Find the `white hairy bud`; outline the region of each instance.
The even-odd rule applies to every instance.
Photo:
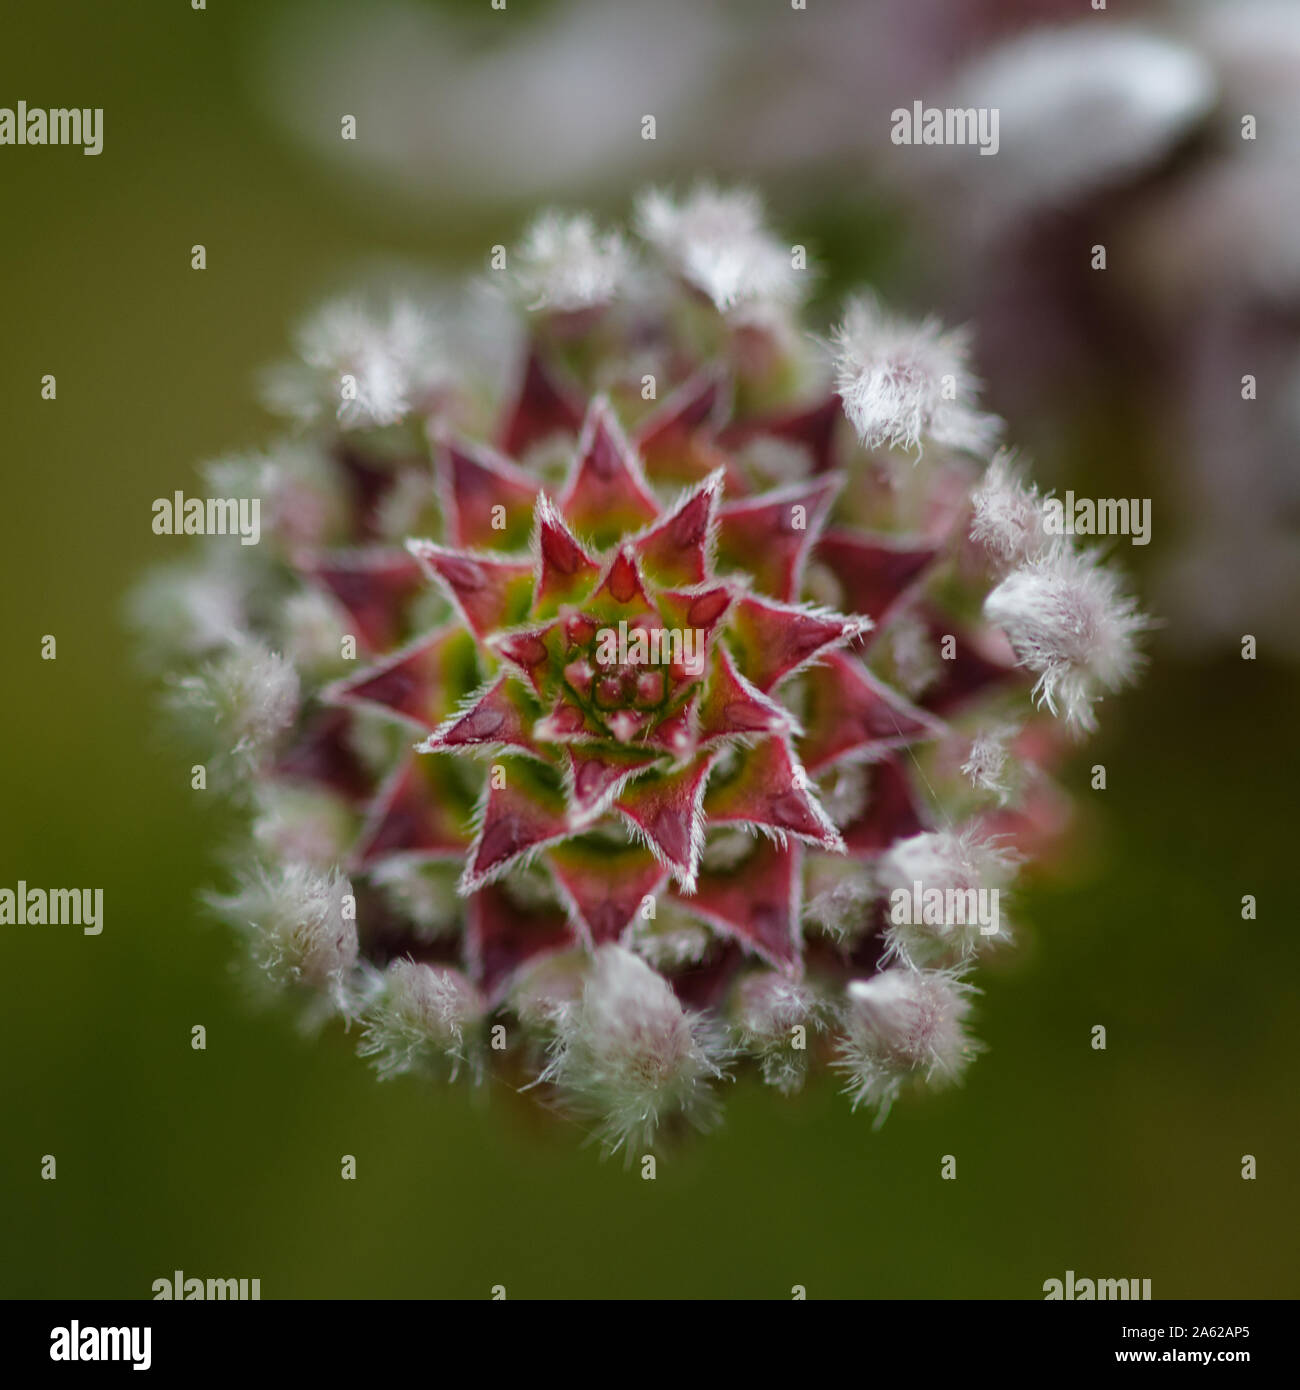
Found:
[[[600,1137],[608,1150],[648,1146],[662,1121],[679,1113],[701,1127],[712,1117],[711,1082],[722,1076],[722,1048],[705,1031],[701,1022],[683,1007],[667,982],[635,953],[609,944],[597,950],[579,1000],[558,1014],[555,1053],[541,1079],[554,1083],[576,1110],[598,1121]]]
[[[920,1076],[933,1086],[956,1081],[979,1048],[966,1035],[963,1024],[970,1008],[970,989],[948,972],[922,971],[896,966],[867,979],[848,984],[843,1037],[840,1042],[838,1067],[847,1077],[847,1088],[855,1106],[863,1104],[878,1108],[877,1125],[882,1123],[905,1081]]]
[[[946,331],[932,318],[915,324],[887,314],[872,296],[862,296],[847,305],[844,320],[834,333],[836,385],[846,414],[865,447],[888,446],[921,453],[924,440],[980,454],[992,447],[1002,426],[998,418],[975,409],[979,386],[968,367],[968,334],[963,330]]]
[[[962,961],[992,939],[1005,940],[1009,934],[1002,913],[1001,897],[1013,867],[1007,852],[973,832],[922,832],[894,843],[881,858],[876,869],[877,886],[886,903],[888,924],[886,938],[890,952],[911,964]]]
[[[358,1054],[372,1059],[377,1072],[383,1080],[411,1071],[447,1071],[453,1080],[466,1062],[473,1063],[472,1033],[486,1011],[481,994],[460,971],[402,959],[391,962],[384,973],[380,990],[369,1006]]]
[[[325,874],[305,864],[288,863],[273,871],[267,869],[245,879],[236,893],[213,904],[232,924],[249,935],[253,958],[276,984],[297,983],[338,994],[358,955],[358,939],[350,880],[337,870]]]
[[[1091,732],[1097,727],[1093,706],[1103,693],[1117,689],[1131,681],[1142,661],[1135,638],[1150,625],[1123,590],[1117,574],[1103,567],[1093,553],[1076,552],[1059,543],[1008,575],[985,599],[984,615],[1004,631],[1020,663],[1039,677],[1034,692],[1039,702],[1077,729]]]

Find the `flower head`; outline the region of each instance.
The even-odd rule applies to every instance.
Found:
[[[926,898],[1001,891],[1010,858],[984,831],[942,832],[971,802],[968,776],[1007,788],[1006,817],[1033,825],[1008,745],[972,750],[967,774],[941,755],[1029,688],[1008,649],[977,616],[991,581],[958,528],[968,514],[1005,576],[985,605],[1051,702],[1084,723],[1096,692],[1128,674],[1139,617],[1098,562],[1031,546],[1034,491],[998,462],[981,498],[970,501],[972,471],[995,434],[965,362],[965,336],[896,321],[870,297],[851,304],[840,333],[839,399],[807,367],[807,335],[795,321],[801,274],[750,196],[701,188],[681,202],[650,193],[639,204],[640,246],[553,213],[533,225],[512,272],[535,314],[524,332],[491,316],[520,310],[520,295],[483,295],[485,321],[448,298],[329,309],[302,341],[302,360],[277,377],[299,428],[292,439],[209,472],[207,486],[268,497],[259,545],[205,546],[197,570],[149,581],[150,641],[171,647],[184,703],[236,753],[229,771],[250,831],[234,850],[236,890],[218,903],[266,978],[326,1013],[361,1019],[361,1051],[381,1073],[521,1080],[592,1127],[606,1148],[644,1149],[661,1129],[710,1123],[726,1076],[752,1075],[790,1094],[836,1049],[857,1097],[886,1107],[908,1076],[952,1077],[972,1052],[962,1032],[967,989],[950,970],[973,962],[989,914],[928,913]],[[890,900],[919,889],[923,910],[902,921]],[[174,613],[206,612],[201,634]]]

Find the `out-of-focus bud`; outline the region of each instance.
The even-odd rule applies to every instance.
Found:
[[[478,1070],[474,1035],[486,1009],[481,994],[459,970],[405,960],[391,961],[375,996],[367,1004],[365,1027],[357,1053],[370,1059],[383,1080],[411,1071],[448,1073],[452,1080],[465,1065]]]
[[[665,979],[634,953],[612,944],[597,950],[579,1001],[559,1015],[555,1053],[541,1079],[553,1083],[577,1111],[597,1121],[601,1139],[608,1150],[648,1146],[662,1121],[679,1114],[702,1128],[712,1117],[711,1083],[722,1076],[723,1048],[681,1004]]]
[[[879,1126],[904,1084],[913,1077],[923,1077],[931,1086],[956,1081],[979,1048],[967,1037],[963,1025],[970,1008],[969,988],[949,973],[897,967],[849,984],[838,1063],[854,1103],[876,1107]]]

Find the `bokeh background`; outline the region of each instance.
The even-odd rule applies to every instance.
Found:
[[[261,1278],[264,1297],[484,1298],[499,1283],[514,1297],[788,1297],[798,1283],[813,1297],[1035,1298],[1051,1276],[1147,1277],[1157,1297],[1296,1297],[1300,1286],[1290,1235],[1300,1225],[1296,866],[1297,682],[1282,642],[1243,662],[1235,636],[1198,632],[1196,608],[1167,612],[1151,595],[1186,494],[1167,402],[1129,336],[1085,342],[1078,373],[1028,392],[1019,369],[1041,354],[1029,328],[998,361],[980,361],[1012,439],[1031,439],[1039,473],[1082,494],[1153,497],[1154,543],[1122,553],[1147,604],[1167,619],[1143,685],[1106,706],[1102,734],[1066,773],[1081,809],[1071,855],[1026,884],[1021,948],[984,972],[977,1030],[990,1046],[961,1090],[903,1101],[879,1133],[824,1081],[788,1103],[748,1082],[733,1088],[725,1129],[666,1156],[653,1183],[597,1157],[576,1129],[544,1127],[502,1087],[483,1097],[375,1080],[341,1032],[305,1042],[286,1013],[252,1013],[229,969],[233,946],[196,905],[216,874],[223,820],[189,785],[189,756],[170,742],[122,621],[122,595],[142,570],[186,545],[150,533],[151,499],[196,486],[200,461],[261,439],[254,373],[285,352],[292,323],[376,262],[477,270],[492,242],[510,242],[538,202],[581,200],[614,217],[642,179],[747,178],[765,195],[773,220],[818,253],[825,317],[844,290],[869,281],[900,306],[960,313],[981,302],[960,273],[968,244],[960,205],[919,201],[848,149],[812,171],[798,155],[764,166],[744,133],[782,54],[717,82],[692,134],[647,151],[630,125],[622,158],[512,180],[491,166],[492,130],[479,130],[487,174],[443,188],[311,150],[311,34],[386,21],[378,10],[214,0],[200,13],[185,0],[63,0],[10,13],[0,57],[0,104],[104,106],[105,152],[0,148],[1,385],[7,434],[1,495],[0,884],[103,887],[106,929],[95,939],[56,927],[0,927],[0,1294],[142,1297],[170,1271]],[[511,0],[504,16],[477,0],[452,63],[429,88],[431,103],[509,33],[520,77],[518,106],[488,104],[504,131],[531,120],[551,62],[558,82],[583,81],[554,5]],[[905,41],[947,63],[990,34],[961,27],[979,7],[961,3]],[[719,52],[744,53],[759,6],[709,9]],[[640,88],[665,72],[614,43],[597,85],[616,101],[621,65]],[[381,84],[342,63],[332,110],[366,116]],[[984,28],[1084,15],[1079,4],[1008,5]],[[1294,608],[1263,584],[1254,595],[1261,629],[1295,629]],[[899,43],[900,3],[856,6],[880,44]],[[450,7],[411,4],[403,22],[441,23]],[[1257,559],[1247,536],[1228,558],[1248,578]],[[1107,765],[1107,790],[1088,789],[1092,763]],[[340,1181],[342,1154],[357,1156],[358,1181]],[[207,246],[208,270],[189,269],[193,243]],[[42,635],[57,636],[57,661],[39,660]],[[39,399],[44,373],[57,375],[57,401]],[[957,1181],[939,1180],[943,1155],[957,1156]],[[1258,897],[1258,921],[1241,920],[1244,893]],[[57,1156],[57,1180],[40,1180],[42,1155]],[[1258,1179],[1242,1181],[1242,1155],[1256,1155]],[[196,1023],[207,1027],[207,1051],[190,1050]],[[1107,1051],[1089,1046],[1096,1023],[1108,1029]]]

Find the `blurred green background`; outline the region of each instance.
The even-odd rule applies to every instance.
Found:
[[[376,1082],[340,1032],[305,1042],[286,1014],[252,1014],[229,971],[233,943],[203,921],[196,895],[216,878],[222,820],[189,786],[189,758],[169,741],[120,619],[122,593],[146,565],[180,555],[185,540],[152,536],[150,501],[196,483],[198,462],[263,438],[253,373],[285,352],[290,324],[375,257],[477,269],[489,244],[515,236],[527,211],[462,203],[450,218],[325,174],[279,140],[249,90],[246,61],[266,5],[217,0],[196,14],[186,0],[113,6],[65,0],[9,15],[0,66],[0,103],[106,107],[105,153],[0,148],[6,446],[0,528],[4,732],[0,883],[103,887],[106,929],[95,939],[61,927],[1,927],[0,1294],[142,1297],[169,1272],[261,1278],[263,1297],[485,1297],[499,1283],[514,1297],[787,1297],[798,1283],[813,1297],[1040,1297],[1043,1280],[1065,1274],[1150,1278],[1156,1298],[1300,1295],[1290,1235],[1299,1227],[1295,874],[1296,683],[1292,671],[1227,650],[1203,666],[1155,658],[1142,688],[1106,705],[1102,735],[1067,774],[1081,804],[1080,838],[1068,872],[1033,879],[1020,905],[1022,947],[983,975],[977,1030],[990,1047],[960,1091],[903,1101],[878,1134],[825,1082],[791,1103],[748,1083],[732,1088],[724,1129],[663,1159],[654,1183],[579,1146],[577,1129],[544,1127],[498,1086],[488,1098]],[[894,216],[864,187],[832,199],[764,186],[777,223],[795,219],[830,266],[827,297],[865,277],[914,299],[918,272]],[[1094,400],[1053,466],[1080,492],[1135,477],[1156,500],[1155,552],[1160,545],[1160,483],[1121,392]],[[1108,790],[1088,790],[1091,763],[1107,764]],[[1241,921],[1241,894],[1257,895],[1259,920]],[[357,1156],[358,1181],[340,1181],[342,1154]],[[208,247],[207,272],[190,271],[194,242]],[[58,637],[57,661],[38,659],[45,633]],[[42,1154],[57,1156],[57,1181],[40,1180]],[[39,399],[45,372],[57,375],[57,401]],[[1241,1180],[1242,1154],[1257,1156],[1258,1180]],[[957,1181],[939,1179],[943,1155],[957,1156]],[[195,1023],[207,1027],[207,1051],[189,1047]],[[1107,1051],[1089,1047],[1096,1023],[1108,1028]]]

